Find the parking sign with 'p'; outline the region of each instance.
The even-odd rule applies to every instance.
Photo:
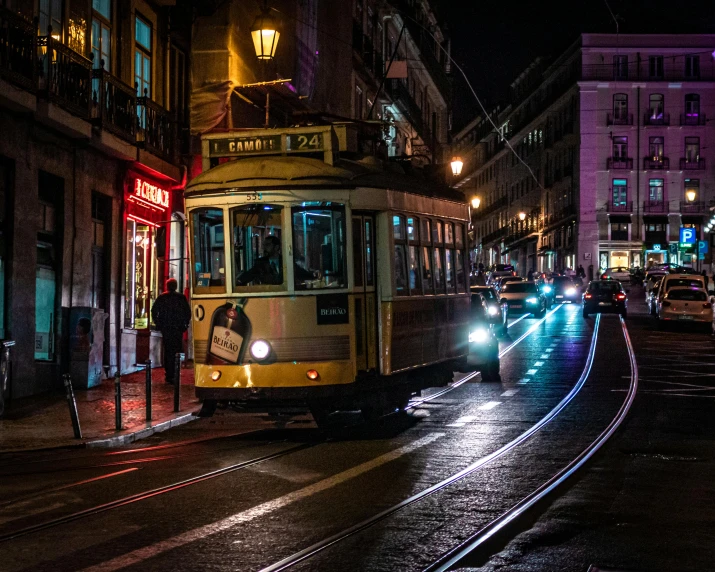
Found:
[[[680,227],[680,241],[681,246],[690,245],[694,245],[696,242],[696,229],[692,228],[684,227]]]

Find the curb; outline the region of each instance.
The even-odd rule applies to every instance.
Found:
[[[90,448],[106,448],[122,446],[148,437],[156,433],[165,431],[173,427],[185,424],[195,420],[199,419],[197,412],[191,412],[133,432],[104,439],[98,439],[84,442],[84,446]]]

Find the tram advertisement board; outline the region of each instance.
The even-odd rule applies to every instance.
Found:
[[[317,325],[349,324],[349,307],[347,294],[327,294],[317,296]]]

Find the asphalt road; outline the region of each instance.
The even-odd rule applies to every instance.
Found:
[[[584,320],[578,306],[565,305],[541,323],[529,316],[511,327],[502,349],[528,334],[502,358],[502,383],[467,382],[405,413],[367,425],[358,424],[324,439],[307,415],[279,428],[270,416],[226,412],[175,429],[122,450],[46,452],[0,461],[0,570],[260,570],[370,518],[484,460],[474,471],[319,551],[292,568],[303,570],[420,570],[519,501],[575,458],[612,420],[623,402],[632,372],[619,319],[615,316]],[[703,563],[712,561],[705,510],[714,505],[711,477],[713,423],[707,391],[678,383],[703,386],[710,378],[693,379],[683,371],[706,372],[715,359],[709,335],[655,331],[645,316],[636,316],[632,305],[627,323],[637,354],[642,386],[626,428],[573,481],[460,566],[495,570],[587,570],[589,565],[649,570],[709,569],[692,565],[655,568],[664,551],[672,554],[667,563]],[[583,386],[557,416],[527,440],[488,462],[483,459],[529,430],[558,405],[582,377],[594,335],[596,340],[593,364]],[[344,414],[345,423],[357,422],[357,415]]]

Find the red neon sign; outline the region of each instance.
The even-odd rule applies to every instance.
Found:
[[[141,203],[148,203],[148,206],[157,207],[163,211],[167,210],[169,206],[169,192],[141,179],[137,178],[134,185],[134,193],[129,198]]]

